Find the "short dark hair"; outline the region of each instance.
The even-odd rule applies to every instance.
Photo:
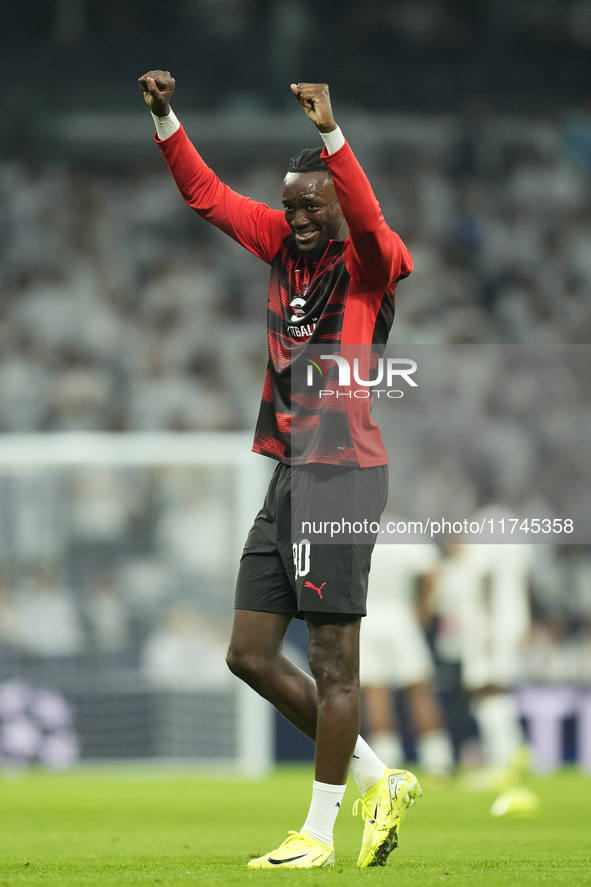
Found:
[[[331,179],[330,171],[327,166],[321,158],[322,148],[320,147],[302,149],[301,153],[289,161],[287,173],[302,173],[325,172],[328,178]]]

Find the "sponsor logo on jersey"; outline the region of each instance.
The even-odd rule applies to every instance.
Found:
[[[317,324],[316,321],[309,324],[297,326],[290,324],[287,325],[287,334],[293,338],[306,338],[310,337],[316,328]],[[293,321],[295,318],[291,317]]]

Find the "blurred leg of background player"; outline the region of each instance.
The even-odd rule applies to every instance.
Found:
[[[444,726],[440,706],[432,686],[428,681],[421,681],[404,688],[406,693],[412,719],[412,725],[417,735],[416,748],[419,766],[427,773],[439,779],[448,777],[453,771],[454,761],[452,744],[448,733]],[[378,756],[390,767],[403,767],[406,757],[398,726],[393,694],[391,686],[363,686],[363,706],[368,729],[368,743]]]
[[[418,735],[417,750],[419,763],[427,773],[440,778],[449,776],[453,769],[454,761],[451,739],[444,728],[441,710],[433,685],[435,673],[432,658],[422,627],[431,618],[432,576],[439,557],[437,547],[426,544],[392,544],[375,546],[373,554],[368,593],[368,613],[362,624],[360,673],[370,746],[389,767],[401,767],[405,759],[404,748],[398,731],[392,690],[400,689],[406,690],[414,728]]]
[[[454,545],[447,562],[446,581],[453,581],[453,592],[458,601],[461,630],[461,664],[463,685],[470,695],[472,713],[477,725],[485,768],[471,780],[473,788],[495,787],[503,791],[491,811],[510,812],[513,806],[535,809],[538,800],[520,786],[527,758],[525,739],[515,698],[511,691],[519,677],[521,659],[530,623],[529,600],[529,578],[533,562],[533,550],[530,545]]]
[[[479,730],[483,755],[487,766],[501,777],[515,759],[524,739],[515,700],[510,691],[518,679],[523,650],[530,624],[528,581],[532,563],[532,552],[530,546],[514,545],[464,545],[459,555],[468,573],[468,581],[462,585],[462,681],[471,695],[471,708]]]

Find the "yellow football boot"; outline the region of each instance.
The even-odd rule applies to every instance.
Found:
[[[296,832],[292,831],[280,847],[264,856],[250,860],[247,867],[254,869],[303,868],[326,867],[334,865],[335,861],[334,844],[327,845],[313,838],[305,832]]]
[[[389,855],[397,846],[400,826],[408,808],[414,805],[423,792],[414,774],[406,770],[386,769],[380,781],[370,788],[363,798],[356,801],[353,810],[355,816],[360,806],[365,824],[361,849],[357,863],[358,867],[373,867],[386,864]]]

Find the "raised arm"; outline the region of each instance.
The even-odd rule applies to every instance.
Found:
[[[351,249],[347,259],[349,271],[354,279],[363,279],[372,287],[386,287],[401,277],[407,276],[413,268],[411,256],[399,236],[389,228],[385,221],[376,197],[366,176],[345,139],[333,116],[328,86],[324,84],[300,83],[291,85],[291,90],[309,118],[319,130],[325,143],[322,158],[330,170],[338,200],[349,229]]]
[[[222,230],[264,261],[271,262],[289,231],[283,213],[236,193],[221,181],[205,163],[188,138],[170,106],[170,100],[175,88],[175,81],[168,71],[153,70],[143,75],[138,82],[145,100],[153,115],[157,130],[156,140],[180,192],[187,204],[201,216]]]

